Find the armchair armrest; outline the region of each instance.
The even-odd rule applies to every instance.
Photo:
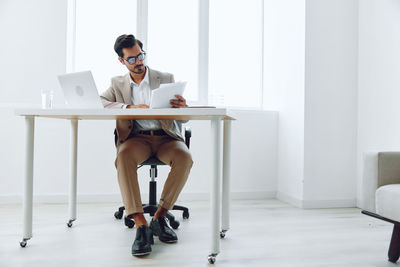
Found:
[[[361,191],[360,208],[361,208],[370,212],[375,212],[375,193],[378,187],[378,152],[367,152],[363,154],[362,169],[362,178]]]
[[[361,200],[360,207],[365,210],[372,212],[376,212],[376,191],[379,187],[390,184],[400,184],[400,152],[368,152],[364,153],[363,162],[362,185]]]

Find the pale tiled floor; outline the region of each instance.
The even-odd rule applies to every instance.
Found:
[[[183,204],[190,207],[190,220],[181,221],[181,213],[175,213],[181,222],[181,227],[176,231],[180,241],[176,244],[164,244],[156,239],[152,254],[144,258],[131,257],[130,251],[136,230],[126,228],[122,222],[114,219],[113,214],[119,203],[93,204],[78,204],[78,219],[72,228],[66,228],[67,205],[53,204],[34,205],[34,214],[33,237],[24,249],[19,246],[22,229],[22,214],[20,205],[0,205],[0,267],[35,266],[55,266],[59,267],[92,266],[207,266],[210,243],[209,206],[209,202],[187,202]],[[392,225],[361,214],[359,208],[302,210],[275,200],[244,201],[232,202],[231,227],[225,239],[221,240],[221,252],[217,257],[216,266],[232,266],[312,267],[316,266],[365,267],[397,266],[387,261],[387,251],[391,235]]]

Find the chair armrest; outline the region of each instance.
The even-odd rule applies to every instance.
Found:
[[[190,144],[191,132],[191,128],[189,127],[185,127],[185,143],[188,148],[190,148]]]

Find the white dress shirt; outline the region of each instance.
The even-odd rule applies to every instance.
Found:
[[[144,78],[139,85],[134,82],[130,75],[131,99],[131,104],[136,105],[143,104],[150,105],[151,95],[151,90],[149,82],[149,72],[146,66],[146,73]],[[161,129],[160,123],[156,120],[135,120],[135,128],[134,126],[135,131],[142,130],[154,130]]]

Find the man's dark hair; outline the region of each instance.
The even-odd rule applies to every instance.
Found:
[[[141,50],[143,51],[143,46],[142,42],[134,37],[135,36],[131,34],[127,35],[125,34],[118,37],[115,42],[114,47],[115,52],[117,53],[119,57],[123,58],[123,54],[122,49],[125,48],[130,48],[137,44],[139,44]]]

